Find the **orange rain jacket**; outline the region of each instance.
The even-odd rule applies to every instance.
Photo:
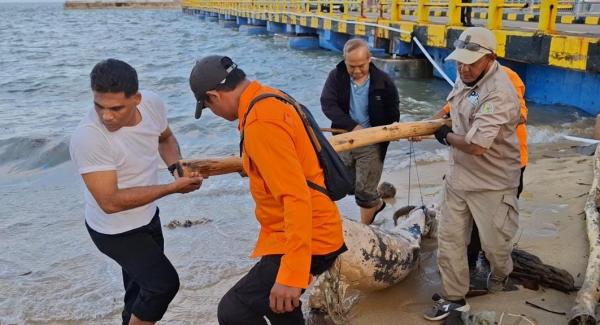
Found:
[[[250,190],[256,204],[255,213],[261,228],[252,257],[275,254],[283,254],[276,280],[277,283],[298,288],[306,288],[310,280],[311,255],[325,255],[336,251],[343,246],[342,222],[337,206],[325,194],[309,188],[305,181],[309,180],[324,187],[324,176],[313,147],[299,116],[293,107],[274,98],[268,98],[258,101],[249,114],[243,130],[244,116],[252,99],[263,93],[281,93],[280,91],[264,86],[254,80],[242,93],[238,107],[239,129],[244,132],[243,167],[249,178]]]
[[[521,115],[522,123],[520,122],[517,126],[516,132],[520,146],[520,157],[521,167],[526,167],[528,163],[527,138],[527,131],[525,123],[526,123],[528,116],[528,109],[527,109],[524,97],[525,95],[525,85],[516,72],[509,68],[505,66],[501,66],[503,70],[508,76],[516,90],[519,98],[520,104]],[[446,103],[446,104],[443,108],[444,112],[448,114],[450,111],[450,103]]]

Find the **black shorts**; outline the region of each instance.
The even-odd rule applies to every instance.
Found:
[[[219,304],[218,309],[218,320],[220,325],[233,325],[242,324],[246,325],[283,324],[289,325],[304,324],[304,318],[300,306],[290,312],[279,314],[272,312],[269,305],[269,298],[271,289],[275,282],[279,267],[282,255],[268,255],[262,257],[258,263],[224,295]],[[344,244],[340,249],[332,253],[322,256],[312,256],[311,263],[311,274],[315,275],[319,275],[331,267],[338,255],[347,250]]]
[[[122,314],[123,324],[128,324],[131,314],[144,321],[157,321],[161,319],[179,288],[179,277],[173,266],[164,254],[164,243],[158,207],[155,214],[149,224],[126,232],[112,235],[104,234],[95,231],[85,224],[93,242],[100,251],[118,263],[122,268],[124,288],[125,288],[124,309]]]

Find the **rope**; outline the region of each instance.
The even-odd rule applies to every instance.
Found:
[[[421,206],[425,206],[424,201],[420,179],[420,176],[418,170],[415,151],[414,150],[414,143],[411,141],[409,141],[410,145],[409,146],[409,166],[408,189],[408,199],[407,206],[410,205],[410,195],[412,191],[412,168],[413,162],[415,167],[415,172],[417,179],[417,183],[420,196]]]
[[[411,188],[412,188],[411,184],[411,180],[412,170],[411,172],[412,164],[412,151],[413,147],[412,141],[408,141],[410,142],[409,153],[409,166],[408,185],[408,189],[407,206],[410,206],[410,196],[412,191]]]
[[[374,23],[355,21],[346,20],[317,15],[320,18],[343,23],[375,27],[384,29],[402,34],[411,35],[411,40],[418,46],[421,51],[446,82],[452,87],[454,87],[454,83],[432,57],[419,40],[411,32],[392,27]],[[410,205],[411,181],[411,171],[413,162],[414,162],[418,188],[422,205],[424,205],[424,201],[422,192],[422,188],[419,175],[412,141],[410,141],[409,164],[408,200],[407,205]],[[283,12],[276,12],[270,11],[269,14],[282,14],[290,16],[309,17],[313,17],[313,15],[281,11]],[[240,12],[239,10],[235,10],[236,12]]]
[[[413,143],[411,140],[410,147],[411,145],[411,150],[413,153],[413,155],[412,155],[415,167],[415,171],[417,178],[418,186],[421,202],[421,206],[425,206],[424,202],[422,190],[422,186],[420,181],[420,177],[417,164],[416,157],[416,153],[414,152]]]

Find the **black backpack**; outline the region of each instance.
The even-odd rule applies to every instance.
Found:
[[[321,192],[328,196],[331,200],[336,201],[341,199],[347,195],[354,193],[354,187],[352,178],[349,174],[348,169],[321,131],[316,121],[308,109],[290,96],[284,93],[286,97],[276,94],[262,94],[254,98],[250,103],[247,112],[245,113],[240,140],[240,156],[242,155],[244,136],[244,129],[247,116],[257,102],[266,98],[273,97],[281,101],[294,107],[301,119],[315,151],[320,165],[324,172],[325,188],[308,180],[307,185],[311,188]]]

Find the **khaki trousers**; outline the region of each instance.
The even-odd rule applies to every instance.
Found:
[[[518,208],[516,194],[516,188],[496,191],[462,191],[454,189],[445,182],[444,187],[445,197],[442,206],[438,229],[438,261],[445,298],[453,300],[464,298],[469,288],[469,274],[466,248],[470,239],[473,220],[477,225],[483,250],[490,263],[492,274],[499,276],[507,276],[512,272],[513,266],[511,257],[512,247],[512,240],[518,230]]]

